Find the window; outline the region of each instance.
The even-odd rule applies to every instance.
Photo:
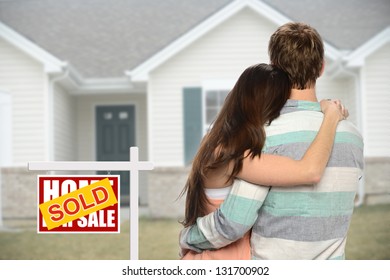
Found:
[[[208,90],[210,91],[205,91],[205,115],[204,132],[208,132],[207,131],[210,127],[214,121],[223,104],[225,99],[229,92],[228,90]]]
[[[209,130],[221,108],[228,94],[234,85],[234,81],[230,80],[209,80],[202,83],[203,95],[203,135]]]
[[[214,121],[222,106],[227,96],[234,84],[230,81],[210,81],[202,83],[201,87],[184,87],[182,92],[183,96],[183,102],[184,146],[184,162],[186,166],[191,163],[195,154],[199,148],[199,145],[203,136],[208,130]]]

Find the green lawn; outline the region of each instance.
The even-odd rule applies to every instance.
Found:
[[[120,260],[129,259],[129,227],[128,222],[122,224],[121,234],[36,234],[35,221],[19,222],[18,231],[0,231],[0,259],[17,260],[23,259],[27,260],[38,259],[42,260],[55,259],[79,259]],[[373,206],[364,206],[356,209],[352,222],[346,252],[347,259],[368,260],[390,259],[390,204]],[[178,259],[178,234],[181,227],[176,220],[158,220],[142,218],[139,225],[139,259]]]
[[[355,209],[354,215],[351,224],[346,247],[346,256],[348,259],[361,260],[390,260],[390,204],[384,204],[386,205],[368,206]]]

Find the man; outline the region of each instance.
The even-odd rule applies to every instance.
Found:
[[[299,186],[291,188],[274,186],[265,188],[260,192],[250,184],[233,184],[231,192],[219,209],[208,215],[198,219],[197,224],[181,231],[180,244],[183,249],[191,249],[196,251],[221,248],[242,237],[248,230],[252,229],[251,237],[252,259],[344,259],[347,234],[354,207],[354,201],[359,180],[362,176],[363,164],[363,140],[356,128],[349,121],[341,121],[338,126],[333,151],[322,179],[319,183],[311,186]],[[269,53],[271,63],[284,70],[288,75],[292,84],[290,98],[286,103],[279,118],[275,120],[266,129],[267,138],[264,152],[287,156],[297,159],[301,158],[319,130],[323,116],[316,96],[315,85],[324,68],[324,49],[322,39],[315,29],[303,23],[288,23],[278,28],[270,38]],[[253,225],[240,217],[254,214],[259,215]],[[236,206],[243,201],[246,203],[245,214]]]

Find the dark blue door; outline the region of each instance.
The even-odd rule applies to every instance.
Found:
[[[119,105],[117,106],[98,106],[96,109],[96,121],[97,127],[96,131],[97,143],[97,161],[129,161],[129,149],[131,146],[135,146],[135,109],[134,105]],[[121,203],[129,203],[129,171],[111,171],[111,175],[120,175],[120,179],[121,185],[120,189],[121,197]],[[99,174],[107,174],[111,170],[97,172]]]

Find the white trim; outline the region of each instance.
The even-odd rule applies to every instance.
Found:
[[[131,71],[126,71],[126,75],[130,76],[133,81],[147,81],[149,74],[149,72],[166,61],[204,35],[224,21],[231,16],[246,6],[248,1],[240,1],[236,0],[212,16],[207,19],[191,30],[180,37],[165,48],[160,51],[140,65]]]
[[[0,38],[2,38],[29,56],[43,64],[45,73],[58,75],[68,70],[68,78],[62,82],[68,90],[69,89],[72,94],[76,94],[117,93],[145,93],[145,85],[141,84],[133,85],[128,77],[91,79],[84,79],[81,74],[66,61],[62,61],[18,33],[0,21]]]
[[[77,95],[103,94],[124,93],[134,93],[145,94],[145,86],[139,83],[137,87],[129,81],[129,79],[125,77],[120,78],[108,78],[96,79],[84,79],[77,85],[76,89],[72,90],[71,89],[71,93]]]
[[[278,26],[280,26],[288,22],[292,22],[293,20],[285,16],[274,9],[265,3],[261,1],[255,0],[248,0],[247,6],[251,8],[259,14],[259,15],[264,17],[273,23]],[[325,56],[329,58],[330,59],[335,60],[340,59],[341,55],[340,51],[336,49],[336,48],[324,41]]]
[[[390,27],[388,27],[376,35],[371,39],[344,58],[347,67],[360,67],[364,65],[365,59],[368,56],[374,52],[381,47],[390,42]]]
[[[293,20],[291,20],[283,15],[263,2],[255,0],[235,0],[225,7],[176,40],[174,41],[165,48],[161,50],[132,70],[126,71],[126,75],[130,77],[132,81],[147,81],[149,77],[149,73],[160,65],[168,60],[182,50],[203,36],[235,14],[247,7],[252,9],[260,15],[266,18],[278,26]],[[335,48],[325,42],[324,45],[326,52],[326,56],[331,59],[335,60],[341,57],[340,52]]]
[[[207,90],[228,90],[230,91],[234,86],[236,82],[236,80],[232,79],[214,79],[210,80],[206,80],[202,81],[201,85],[202,89]]]
[[[47,141],[48,145],[47,154],[46,158],[50,161],[55,160],[55,148],[56,150],[55,143],[55,124],[54,120],[55,112],[55,102],[54,98],[55,94],[55,84],[59,82],[68,78],[69,76],[69,71],[66,67],[66,70],[62,74],[52,78],[48,78],[48,82],[45,84],[49,84],[47,91],[47,113],[46,111],[47,117],[45,121],[47,129],[46,128],[47,137]]]
[[[79,95],[102,94],[125,93],[137,93],[146,94],[145,83],[137,83],[135,84],[130,81],[128,77],[124,76],[123,77],[103,78],[85,78],[72,66],[68,64],[69,74],[69,78],[64,85],[68,89],[71,94]]]
[[[367,139],[367,108],[366,103],[367,105],[366,96],[366,86],[365,75],[364,70],[365,72],[365,67],[361,67],[360,66],[358,76],[359,74],[360,90],[360,100],[361,108],[360,106],[361,112],[360,111],[361,117],[361,132],[363,139]],[[371,156],[367,154],[367,148],[365,144],[364,149],[364,155],[366,158]]]
[[[150,83],[147,83],[146,106],[147,114],[146,118],[147,132],[146,139],[147,137],[147,156],[153,163],[154,161],[154,156],[153,147],[154,147],[152,139],[154,139],[153,135],[154,135],[152,127],[153,121],[154,121],[153,116],[153,112],[152,95],[150,91]],[[184,152],[183,154],[183,163],[184,161]],[[182,127],[183,132],[184,134],[184,127]],[[183,111],[181,115],[183,116]]]
[[[201,92],[202,104],[202,136],[204,136],[207,132],[207,131],[210,127],[211,123],[207,123],[207,104],[206,99],[207,101],[206,93],[209,91],[226,91],[230,92],[234,86],[236,82],[236,80],[230,79],[216,79],[214,80],[206,80],[202,81],[201,86],[202,94]],[[220,104],[221,105],[219,109],[223,106]],[[219,110],[217,113],[218,114]]]
[[[354,96],[356,102],[355,106],[357,127],[364,139],[367,139],[363,136],[365,130],[363,127],[363,123],[365,122],[366,116],[366,106],[362,105],[365,104],[365,95],[362,94],[363,90],[363,86],[361,75],[361,68],[357,69],[348,69],[344,67],[340,71],[340,73],[344,73],[349,76],[353,78],[355,87]],[[355,207],[359,207],[364,203],[365,193],[365,180],[364,176],[359,182],[358,193],[358,199],[355,203]],[[364,99],[364,104],[363,102]],[[366,157],[365,153],[364,154]]]
[[[324,47],[325,57],[327,57],[332,60],[336,61],[341,59],[343,55],[341,51],[337,49],[325,41],[324,42]]]
[[[77,95],[107,94],[122,93],[146,94],[146,88],[145,83],[132,83],[127,76],[108,78],[85,78],[71,65],[67,63],[66,68],[69,72],[68,78],[60,83],[67,89],[70,94]]]
[[[64,66],[66,66],[66,62],[62,61],[55,57],[51,54],[38,46],[15,31],[0,21],[0,37],[4,38],[8,42],[16,47],[36,60],[41,62],[44,66],[44,71],[47,73],[57,73],[62,72]]]

